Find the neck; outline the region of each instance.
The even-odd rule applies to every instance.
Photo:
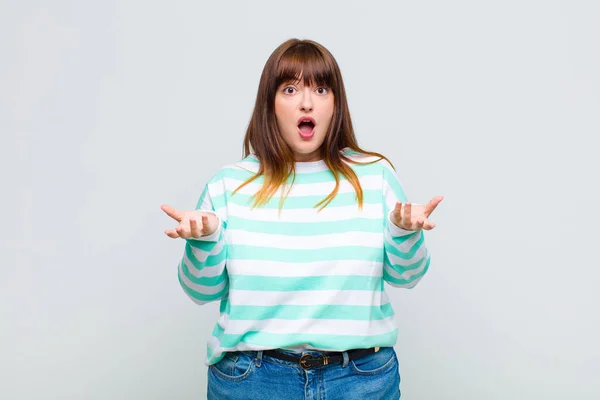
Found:
[[[296,162],[313,162],[322,160],[322,158],[319,153],[318,151],[308,154],[304,154],[294,153],[294,158]]]

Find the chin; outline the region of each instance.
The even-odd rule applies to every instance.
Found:
[[[291,149],[300,154],[307,155],[315,152],[319,150],[320,146],[320,145],[317,146],[316,147],[314,143],[303,143],[305,144],[301,144],[298,146],[294,146],[296,147]]]

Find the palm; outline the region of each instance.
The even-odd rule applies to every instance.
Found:
[[[443,196],[436,196],[425,205],[416,205],[408,202],[404,204],[398,201],[391,215],[392,222],[397,226],[403,229],[417,231],[422,229],[427,230],[431,230],[436,226],[428,219],[439,203],[443,200]]]
[[[218,226],[218,220],[213,214],[200,211],[201,210],[185,211],[179,211],[168,205],[162,205],[161,208],[165,213],[179,223],[175,229],[165,230],[165,234],[172,238],[182,238],[186,239],[193,238],[198,238],[209,235],[215,232]]]

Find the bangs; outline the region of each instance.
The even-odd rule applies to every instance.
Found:
[[[333,68],[329,66],[323,54],[315,46],[304,43],[292,47],[285,53],[282,56],[277,67],[277,71],[276,88],[283,84],[292,83],[296,84],[300,82],[301,76],[305,86],[325,86],[331,89],[334,89],[334,75]]]

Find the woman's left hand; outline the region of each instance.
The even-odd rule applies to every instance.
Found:
[[[436,196],[425,205],[415,205],[408,202],[402,207],[403,202],[397,202],[395,207],[391,214],[390,218],[395,225],[402,229],[414,231],[418,231],[422,229],[427,230],[432,230],[436,225],[428,220],[428,218],[435,209],[439,203],[443,200],[443,196]]]

